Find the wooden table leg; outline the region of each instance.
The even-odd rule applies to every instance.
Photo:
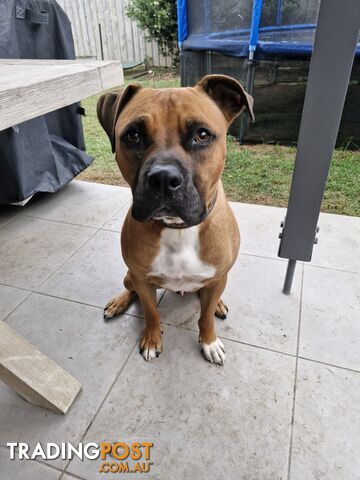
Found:
[[[58,412],[65,414],[72,404],[81,389],[81,384],[53,361],[44,355],[25,339],[19,335],[10,327],[4,322],[0,321],[0,380],[8,385],[29,402],[49,409]]]

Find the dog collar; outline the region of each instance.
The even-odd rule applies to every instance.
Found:
[[[161,226],[166,228],[177,229],[184,229],[189,228],[193,225],[190,225],[184,222],[182,223],[177,223],[169,224],[162,220],[154,220],[157,224]],[[210,204],[207,214],[206,218],[209,216],[215,205],[217,198],[217,192],[218,194],[217,190],[216,192],[213,199]]]

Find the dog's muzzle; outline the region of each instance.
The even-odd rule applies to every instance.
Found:
[[[153,219],[171,224],[179,224],[182,222],[189,226],[197,225],[203,221],[206,216],[206,206],[202,200],[198,190],[195,185],[192,174],[178,162],[163,162],[154,162],[142,171],[140,171],[138,181],[133,193],[133,200],[132,215],[137,221],[144,222]]]

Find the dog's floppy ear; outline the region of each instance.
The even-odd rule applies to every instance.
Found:
[[[142,88],[141,85],[131,84],[124,88],[106,93],[100,96],[97,103],[97,115],[100,123],[110,139],[113,154],[115,151],[115,127],[118,117],[125,106],[137,92],[138,90]]]
[[[253,123],[255,120],[253,109],[253,99],[251,95],[247,94],[239,82],[229,76],[221,75],[207,75],[198,82],[196,86],[201,88],[212,98],[222,111],[229,124],[239,115],[244,108],[246,108]]]

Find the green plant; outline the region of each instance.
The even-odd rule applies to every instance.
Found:
[[[131,0],[128,4],[126,13],[129,18],[137,22],[141,29],[147,32],[148,39],[157,41],[163,54],[171,53],[176,58],[178,57],[177,34],[177,23],[176,0]]]

